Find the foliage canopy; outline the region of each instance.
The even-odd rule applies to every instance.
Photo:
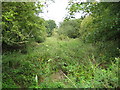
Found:
[[[29,2],[3,2],[2,5],[2,25],[3,29],[2,33],[3,37],[3,43],[5,43],[5,44],[13,46],[14,45],[18,45],[21,43],[19,42],[24,42],[29,40],[32,37],[36,39],[37,38],[39,38],[39,36],[43,36],[42,37],[45,35],[42,35],[45,30],[44,21],[44,19],[38,17],[37,14],[41,12],[41,7],[43,7],[43,5],[39,3]]]

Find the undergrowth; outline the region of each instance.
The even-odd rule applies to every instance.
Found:
[[[118,71],[119,67],[118,66],[120,58],[118,56],[117,58],[113,57],[112,59],[107,57],[104,52],[97,52],[98,48],[97,46],[93,46],[92,44],[86,44],[81,41],[78,39],[74,39],[60,40],[54,37],[50,37],[43,43],[29,43],[27,46],[27,53],[25,54],[20,53],[22,52],[15,51],[11,53],[7,54],[3,54],[3,88],[115,88],[119,87],[118,80]],[[65,77],[63,80],[59,80],[54,82],[52,80],[51,75],[59,71],[60,69],[64,73]],[[35,78],[37,74],[37,78],[38,80],[37,82]],[[110,59],[109,61],[108,63],[108,59]]]

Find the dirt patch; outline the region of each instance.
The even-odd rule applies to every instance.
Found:
[[[63,73],[62,70],[58,70],[60,71],[53,73],[50,77],[53,82],[56,81],[60,81],[65,79],[66,78]]]

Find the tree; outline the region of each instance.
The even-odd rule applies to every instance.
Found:
[[[58,34],[62,34],[67,36],[71,38],[77,38],[79,35],[79,31],[81,19],[77,19],[73,20],[70,20],[62,22],[61,24],[58,32],[60,33]]]
[[[45,25],[48,36],[51,36],[52,34],[53,29],[56,28],[56,24],[54,20],[46,20],[46,27]]]
[[[80,10],[85,11],[83,12],[87,14],[84,17],[84,18],[81,23],[79,31],[80,35],[80,40],[81,38],[84,42],[88,42],[91,43],[96,46],[98,54],[97,56],[98,56],[103,59],[99,59],[99,61],[107,61],[114,60],[114,58],[119,56],[119,52],[118,48],[120,47],[120,28],[119,24],[120,20],[120,13],[119,9],[120,7],[119,2],[115,3],[117,2],[91,2],[85,3],[79,2],[75,2],[72,0],[73,2],[70,3],[69,5],[70,5],[68,9],[69,10],[69,14],[73,14],[80,11]],[[101,52],[104,55],[100,56]]]
[[[31,37],[36,39],[37,37],[42,36],[42,32],[46,31],[45,30],[44,24],[44,20],[43,19],[38,17],[37,14],[41,12],[43,10],[40,8],[44,6],[40,3],[30,2],[3,2],[2,5],[2,25],[3,29],[2,31],[3,39],[2,37],[3,41],[3,45],[4,44],[12,46],[16,45],[20,45],[21,42],[24,43],[30,39]]]
[[[89,18],[87,17],[82,21],[81,25],[82,25],[80,30],[80,32],[86,32],[84,34],[81,33],[81,35],[83,35],[85,40],[92,42],[101,41],[105,42],[103,41],[114,40],[118,40],[119,38],[120,32],[119,25],[120,19],[119,21],[120,13],[120,12],[118,8],[120,8],[120,7],[119,3],[111,2],[102,2],[98,3],[96,2],[85,3],[79,2],[74,2],[75,1],[73,0],[73,2],[71,2],[70,2],[68,10],[70,15],[75,15],[73,14],[80,11],[80,10],[84,11],[84,14],[85,12],[88,17],[89,14]],[[86,25],[83,25],[83,23],[90,20],[90,17],[92,17],[92,21],[88,23],[90,23],[91,24],[85,23],[88,24]],[[88,29],[87,31],[90,31],[88,32],[87,33],[86,31],[87,28]],[[90,30],[91,27],[94,30]],[[87,25],[89,26],[86,28]],[[87,35],[84,35],[85,34]]]

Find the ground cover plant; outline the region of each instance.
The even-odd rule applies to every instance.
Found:
[[[119,55],[120,51],[120,41],[119,37],[120,33],[119,22],[120,21],[119,17],[120,13],[118,7],[119,9],[119,3],[105,3],[99,2],[101,3],[94,2],[86,3],[76,2],[71,2],[70,0],[68,7],[68,17],[66,17],[59,27],[57,27],[54,20],[45,20],[37,15],[38,13],[42,12],[42,7],[46,5],[46,1],[44,4],[40,3],[26,2],[6,2],[2,3],[3,5],[2,23],[3,27],[3,31],[2,32],[3,36],[2,45],[3,43],[2,64],[2,87],[5,88],[120,88],[119,77],[119,68],[120,70],[119,63],[120,59]],[[75,13],[81,10],[85,12],[83,13],[87,13],[86,16],[82,17],[78,19],[72,19],[74,14]],[[27,13],[23,11],[28,10]],[[111,20],[108,19],[111,18]]]
[[[92,46],[92,44],[85,44],[77,38],[78,39],[71,39],[67,41],[61,40],[59,40],[54,37],[50,37],[43,43],[34,43],[32,46],[34,47],[28,46],[28,50],[29,49],[27,54],[23,54],[20,52],[15,52],[7,55],[3,55],[3,61],[4,59],[3,66],[4,64],[3,68],[3,87],[8,88],[23,87],[36,88],[34,87],[43,88],[93,88],[109,88],[118,87],[118,64],[119,58],[114,58],[114,62],[112,61],[108,63],[104,62],[97,62],[97,59],[104,61],[104,56],[100,56],[102,57],[100,59],[98,55],[97,56],[95,50],[96,50],[95,46]],[[37,85],[35,79],[36,75],[38,76],[38,80]]]

